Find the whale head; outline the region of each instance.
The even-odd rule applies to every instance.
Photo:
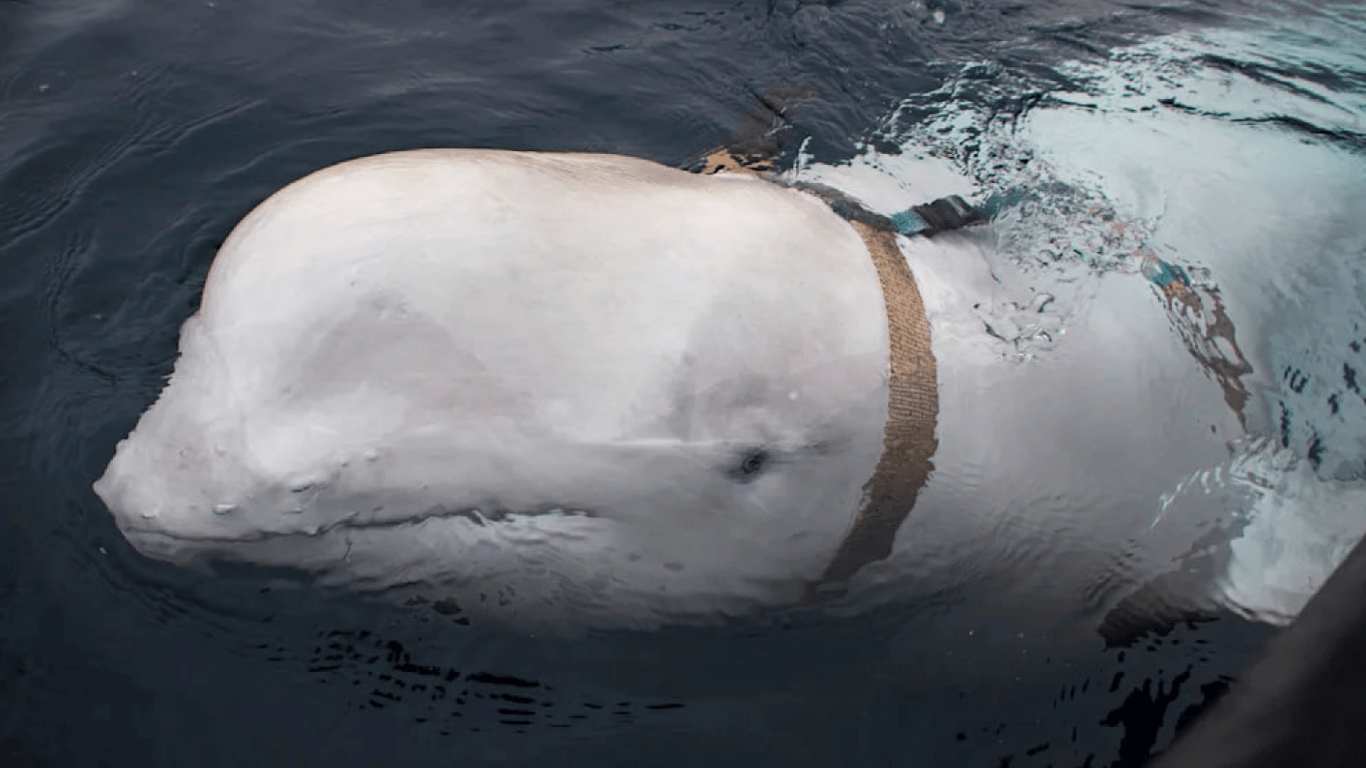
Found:
[[[630,158],[429,150],[366,158],[326,169],[280,191],[242,221],[214,259],[199,311],[184,324],[174,375],[94,485],[129,541],[147,556],[184,564],[223,559],[307,571],[323,584],[469,608],[497,603],[504,613],[612,624],[733,613],[797,599],[827,569],[853,526],[884,448],[888,409],[889,326],[878,274],[859,235],[818,200],[756,179],[694,176]]]

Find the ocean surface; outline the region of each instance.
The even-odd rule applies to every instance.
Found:
[[[1308,565],[1332,566],[1366,527],[1366,401],[1358,381],[1366,318],[1366,10],[1352,3],[903,1],[565,2],[0,0],[0,766],[276,766],[691,765],[1140,766],[1222,693],[1312,585]],[[614,152],[684,167],[755,129],[770,136],[785,174],[899,189],[906,205],[938,188],[910,176],[933,166],[977,199],[1024,194],[995,231],[1003,266],[1057,296],[1055,311],[1028,315],[1004,293],[982,315],[1005,351],[1025,364],[1047,356],[1107,275],[1128,272],[1164,286],[1179,265],[1209,292],[1255,298],[1231,310],[1252,367],[1224,390],[1260,403],[1227,467],[1197,474],[1159,501],[1156,530],[1194,499],[1253,496],[1231,562],[1220,617],[1114,641],[1052,634],[1047,623],[975,607],[970,592],[878,597],[876,608],[765,624],[595,634],[575,639],[521,635],[340,595],[266,586],[251,574],[211,579],[139,557],[89,487],[173,370],[179,326],[195,311],[212,255],[239,219],[275,190],[316,168],[375,152],[434,146]],[[1190,354],[1243,358],[1207,335]],[[1161,255],[1156,273],[1129,257],[1143,249]]]

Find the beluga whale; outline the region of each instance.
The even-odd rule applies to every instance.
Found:
[[[731,615],[811,600],[890,551],[892,537],[931,471],[938,387],[928,325],[911,272],[888,231],[841,217],[823,199],[743,173],[697,174],[621,156],[432,148],[342,162],[286,186],[243,219],[217,253],[205,282],[201,307],[182,327],[178,360],[168,385],[118,450],[95,488],[136,550],[181,565],[238,561],[304,570],[318,583],[380,593],[454,612],[497,614],[512,621],[631,626]]]
[[[1288,619],[1312,590],[1296,571],[1288,598],[1262,583],[1265,562],[1209,543],[1239,535],[1228,509],[1278,504],[1267,465],[1275,419],[1257,375],[1269,366],[1239,330],[1250,315],[1208,272],[1131,239],[1137,229],[1116,218],[1100,228],[1115,255],[1103,279],[1087,264],[1050,283],[995,255],[1011,236],[995,220],[1019,195],[968,204],[972,185],[923,163],[880,175],[857,163],[761,173],[724,151],[694,173],[627,156],[428,148],[355,159],[312,173],[267,198],[236,226],[210,265],[199,310],[183,324],[174,374],[93,486],[134,548],[148,557],[210,570],[227,561],[303,573],[310,583],[525,628],[642,628],[805,610],[855,611],[975,585],[1007,609],[1040,617],[1106,613],[1115,636],[1195,612],[1232,607]]]

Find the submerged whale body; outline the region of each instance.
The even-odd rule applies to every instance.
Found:
[[[889,327],[878,272],[859,233],[818,199],[745,175],[700,176],[627,157],[425,149],[372,157],[330,167],[286,187],[251,212],[224,243],[207,276],[201,308],[182,328],[179,358],[168,386],[124,442],[96,486],[129,541],[144,554],[182,564],[225,559],[307,570],[321,582],[471,609],[495,603],[512,616],[631,624],[663,618],[729,614],[800,600],[830,567],[858,516],[883,450],[889,410]]]

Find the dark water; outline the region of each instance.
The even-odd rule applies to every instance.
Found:
[[[178,325],[194,311],[212,254],[244,213],[285,183],[322,166],[379,151],[435,146],[622,152],[680,166],[728,140],[753,115],[782,124],[786,163],[803,151],[826,164],[888,142],[888,120],[907,133],[945,110],[1020,116],[1050,92],[1079,89],[1061,61],[1104,64],[1110,53],[1170,32],[1220,27],[1249,18],[1307,17],[1361,32],[1362,16],[1350,6],[1258,3],[881,2],[551,3],[505,2],[130,2],[0,2],[0,602],[0,766],[297,766],[579,764],[1137,766],[1228,685],[1267,636],[1266,628],[1227,618],[1121,648],[1058,639],[985,616],[943,622],[934,600],[847,619],[810,620],[781,627],[683,630],[567,641],[520,637],[330,595],[271,591],[248,579],[209,580],[141,559],[123,541],[89,486],[173,369]],[[1272,80],[1289,72],[1360,100],[1366,73],[1289,60],[1252,73]],[[1359,154],[1366,145],[1361,126],[1297,121],[1286,128]],[[819,94],[779,118],[773,109],[791,88]]]

